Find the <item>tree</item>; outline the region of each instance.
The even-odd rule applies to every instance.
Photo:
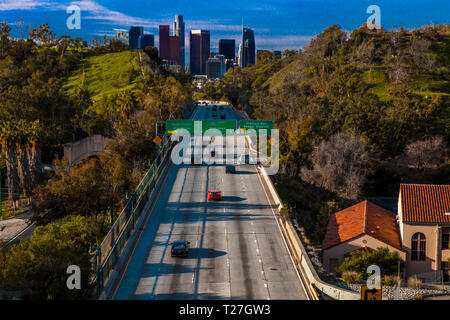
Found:
[[[71,300],[90,299],[93,292],[93,287],[91,282],[93,273],[92,266],[92,259],[88,251],[90,243],[96,244],[103,235],[103,230],[97,220],[78,216],[72,216],[55,223],[37,227],[30,240],[22,240],[18,245],[13,245],[4,258],[0,258],[0,280],[3,276],[2,287],[7,290],[15,291],[21,290],[23,299],[44,300]],[[68,290],[66,283],[68,277],[67,268],[72,265],[78,265],[81,270],[81,290]]]
[[[365,145],[361,139],[352,133],[347,132],[334,135],[327,141],[322,141],[315,149],[312,155],[312,169],[302,168],[302,179],[310,183],[336,193],[343,197],[351,199],[357,199],[364,183],[367,172],[368,153]]]
[[[398,275],[398,266],[400,262],[400,271],[401,273],[404,267],[404,263],[397,252],[390,252],[387,247],[380,247],[370,253],[364,250],[356,250],[350,253],[348,257],[345,258],[343,262],[336,270],[337,275],[341,276],[345,271],[353,271],[358,272],[361,278],[365,280],[369,275],[367,272],[367,268],[371,265],[375,265],[380,267],[382,277],[383,275]]]

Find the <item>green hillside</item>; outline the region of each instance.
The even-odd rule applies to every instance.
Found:
[[[84,87],[88,89],[94,101],[98,100],[103,95],[108,95],[120,89],[131,89],[135,86],[140,74],[138,61],[135,53],[131,51],[125,51],[123,52],[111,53],[92,56],[82,60],[79,65],[65,82],[64,87],[70,94],[74,94],[79,87]]]

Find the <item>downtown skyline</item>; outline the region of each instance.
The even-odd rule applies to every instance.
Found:
[[[233,0],[222,2],[191,1],[188,6],[181,0],[167,2],[131,0],[126,8],[119,0],[99,1],[85,0],[73,1],[0,0],[0,21],[7,21],[13,28],[13,36],[16,31],[14,25],[16,21],[24,20],[24,24],[37,27],[46,21],[58,36],[65,34],[75,37],[81,37],[89,42],[93,38],[100,38],[104,35],[113,36],[119,32],[127,32],[132,25],[144,26],[146,32],[158,35],[158,25],[172,25],[175,14],[183,15],[185,20],[185,43],[187,44],[190,30],[202,29],[211,31],[211,49],[217,48],[219,39],[235,39],[238,46],[242,35],[242,19],[244,19],[244,25],[254,30],[258,49],[272,50],[301,49],[309,40],[331,24],[340,24],[342,28],[349,31],[360,26],[370,16],[366,12],[367,7],[373,3],[381,7],[382,26],[386,28],[405,26],[409,28],[416,28],[432,22],[438,24],[447,22],[450,5],[447,1],[411,1],[406,4],[401,1],[376,1],[356,0],[342,1],[320,0],[264,0],[245,3]],[[65,11],[70,4],[81,7],[81,30],[68,30],[65,24],[68,15]],[[154,45],[159,46],[157,36]]]

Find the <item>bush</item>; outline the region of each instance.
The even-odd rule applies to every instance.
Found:
[[[382,284],[385,286],[393,286],[397,285],[397,284],[400,279],[400,277],[391,275],[384,275],[382,280]]]
[[[357,271],[363,280],[367,279],[368,276],[367,269],[370,265],[376,265],[380,267],[381,275],[396,275],[398,272],[398,264],[400,261],[400,272],[403,268],[403,262],[397,252],[390,252],[387,247],[381,247],[371,252],[367,252],[360,249],[350,253],[350,256],[345,258],[343,263],[336,269],[337,275],[342,275],[346,271]]]
[[[352,271],[345,271],[344,273],[343,271],[342,277],[343,281],[348,284],[352,284],[359,283],[361,280],[360,274],[358,272]]]
[[[415,278],[412,277],[408,279],[408,287],[412,289],[420,289],[422,285],[422,280]]]

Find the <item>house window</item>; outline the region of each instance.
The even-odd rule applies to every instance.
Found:
[[[448,249],[450,249],[450,227],[442,227],[442,248],[443,250]]]
[[[424,261],[426,256],[426,249],[425,251],[426,245],[426,241],[425,237],[423,233],[415,233],[412,237],[411,256],[411,260],[420,261]]]

